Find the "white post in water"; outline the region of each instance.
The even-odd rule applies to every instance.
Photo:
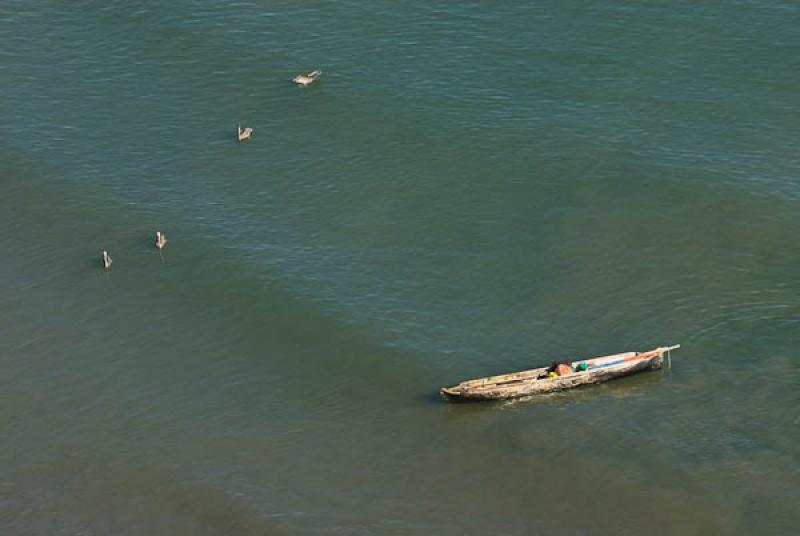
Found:
[[[660,351],[662,354],[666,351],[667,355],[668,368],[671,369],[671,352],[673,349],[677,349],[681,347],[680,343],[679,345],[675,345],[666,347],[661,347],[656,350]]]

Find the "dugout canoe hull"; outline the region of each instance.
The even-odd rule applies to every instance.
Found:
[[[576,360],[569,363],[573,367],[580,363],[585,363],[589,366],[588,370],[552,378],[548,377],[548,367],[544,367],[513,373],[465,381],[454,386],[441,388],[440,393],[447,400],[502,400],[555,392],[607,381],[645,371],[662,369],[664,361],[664,354],[681,346],[676,345],[668,347],[661,347],[648,352],[630,352],[583,360]]]

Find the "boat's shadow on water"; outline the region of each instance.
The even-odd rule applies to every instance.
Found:
[[[454,401],[445,400],[439,393],[432,394],[426,397],[430,401],[447,405],[455,411],[492,411],[500,409],[522,408],[533,405],[540,407],[544,405],[561,406],[565,404],[582,403],[612,399],[621,399],[638,396],[645,396],[648,391],[667,380],[669,373],[667,369],[647,373],[622,377],[606,383],[585,385],[572,389],[505,400],[485,401],[476,400]]]

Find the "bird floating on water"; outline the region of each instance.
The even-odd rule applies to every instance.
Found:
[[[323,73],[318,69],[311,72],[306,75],[297,75],[292,81],[297,84],[304,87],[308,86],[312,83]]]
[[[162,250],[165,246],[167,242],[167,240],[164,234],[157,230],[156,234],[155,247],[160,250]]]
[[[249,127],[243,128],[239,123],[237,131],[237,138],[239,142],[243,141],[250,138],[253,131],[253,129]]]
[[[101,264],[103,268],[107,270],[110,269],[112,262],[113,262],[111,257],[106,250],[103,250],[101,256]]]

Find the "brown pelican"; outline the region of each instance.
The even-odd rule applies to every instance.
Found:
[[[160,250],[162,250],[165,246],[167,242],[167,240],[164,234],[157,230],[156,234],[155,247]]]
[[[239,142],[243,141],[250,138],[253,131],[253,129],[249,127],[242,128],[239,123],[237,131],[237,138]]]
[[[113,262],[111,257],[106,250],[103,250],[101,256],[101,264],[103,268],[107,270],[110,269],[112,262]]]
[[[301,86],[305,87],[309,85],[317,79],[322,73],[322,71],[317,69],[311,72],[306,75],[297,75],[292,81],[297,84]]]

